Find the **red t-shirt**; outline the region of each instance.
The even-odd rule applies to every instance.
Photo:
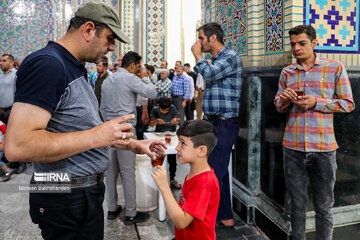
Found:
[[[6,128],[5,124],[1,121],[0,122],[0,145],[2,143],[3,137],[6,131]]]
[[[201,173],[188,180],[186,175],[179,201],[179,204],[182,209],[189,214],[194,217],[193,221],[184,229],[180,230],[175,227],[175,236],[176,240],[197,239],[195,240],[206,239],[216,239],[215,228],[216,220],[220,197],[219,184],[213,169],[212,170]]]

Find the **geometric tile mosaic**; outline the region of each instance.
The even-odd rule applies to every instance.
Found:
[[[283,52],[283,0],[266,0],[266,53],[274,53]]]
[[[225,35],[224,40],[225,44],[234,50],[241,55],[247,55],[247,0],[230,0],[232,1],[224,0],[216,0],[216,22],[220,24],[222,27]]]
[[[54,26],[54,18],[58,13],[55,5],[59,1],[48,0],[24,1],[20,0],[0,0],[0,53],[10,53],[16,58],[22,59],[29,54],[45,46],[48,41],[54,39],[55,35]]]
[[[304,23],[312,25],[316,30],[319,44],[316,48],[317,52],[336,53],[360,53],[359,30],[360,23],[359,16],[359,10],[360,12],[359,4],[360,0],[304,0]]]
[[[146,49],[146,63],[159,67],[160,67],[160,62],[164,60],[165,52],[165,21],[166,23],[165,16],[165,0],[147,0],[146,3]]]
[[[122,44],[122,53],[125,53],[129,51],[133,51],[134,49],[134,20],[135,16],[134,13],[134,9],[135,5],[134,0],[123,0],[122,9],[122,28],[128,37],[129,37],[130,41],[128,44]]]
[[[119,41],[115,41],[115,51],[108,53],[110,54],[110,58],[112,63],[117,62],[118,57],[120,53],[119,52]],[[119,16],[120,18],[119,9],[119,5],[120,1],[118,0],[112,0],[108,2],[107,2],[115,11]],[[120,21],[122,21],[121,18]]]
[[[215,11],[214,12],[215,6],[214,0],[202,0],[202,3],[201,1],[203,11],[202,14],[202,22],[205,23],[213,22],[215,17],[213,16]]]
[[[31,53],[44,47],[49,40],[58,40],[63,36],[67,29],[70,19],[80,5],[89,0],[0,0],[0,53],[10,53],[16,58],[22,59]],[[102,1],[112,6],[116,12],[119,12],[119,0],[104,0]],[[119,54],[119,49],[116,45],[116,51],[108,54],[112,62],[116,61]],[[134,36],[132,34],[128,36]]]

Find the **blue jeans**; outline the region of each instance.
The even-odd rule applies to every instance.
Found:
[[[334,187],[336,179],[336,171],[337,167],[336,160],[336,151],[326,152],[302,152],[293,150],[283,147],[284,169],[285,180],[291,199],[291,215],[292,237],[293,240],[301,240],[305,239],[305,226],[306,218],[307,196],[307,179],[309,178],[313,196],[313,203],[315,214],[316,236],[316,240],[328,240],[332,239],[333,227],[333,215],[331,209],[334,203]]]
[[[229,175],[228,169],[230,154],[232,149],[232,145],[236,142],[239,130],[239,119],[228,119],[226,120],[216,119],[207,120],[214,125],[217,131],[218,139],[217,144],[213,151],[210,155],[208,159],[208,163],[214,170],[215,174],[218,178],[220,191],[220,200],[218,212],[217,217],[217,221],[233,219],[233,214],[231,206],[231,198],[230,194]]]
[[[0,151],[0,168],[2,168],[5,164],[5,163],[1,161],[1,160],[3,153],[4,152]]]
[[[184,99],[183,100],[183,96],[172,96],[172,104],[175,106],[179,113],[180,123],[179,125],[182,126],[184,124],[185,110],[182,106],[182,103]]]

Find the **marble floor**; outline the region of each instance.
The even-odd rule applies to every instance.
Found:
[[[17,175],[13,175],[10,181],[4,183],[0,183],[0,240],[36,240],[41,239],[40,231],[37,226],[31,222],[28,210],[28,194],[26,191],[20,192],[15,192],[8,189],[16,188],[20,184],[28,184],[32,173],[32,167],[29,166],[24,173]],[[123,223],[124,214],[123,212],[117,220],[108,221],[105,215],[105,228],[104,239],[111,240],[134,240],[138,239],[147,240],[168,240],[174,238],[173,224],[169,218],[163,222],[158,221],[158,209],[150,212],[151,217],[147,222],[126,227]],[[236,219],[236,224],[234,228],[228,229],[217,229],[217,239],[229,239],[256,240],[269,239],[256,228],[245,224],[240,219]],[[189,165],[178,165],[176,176],[176,180],[182,183],[185,176],[189,169]],[[121,183],[119,179],[118,186],[119,198],[119,204],[124,205]],[[173,194],[178,198],[181,190],[173,190]],[[106,204],[104,201],[104,212],[107,212]]]

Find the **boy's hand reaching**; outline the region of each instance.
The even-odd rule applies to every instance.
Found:
[[[179,117],[176,117],[171,120],[172,125],[175,125],[180,123],[180,121]]]
[[[161,191],[165,189],[167,187],[169,187],[168,180],[168,178],[166,170],[161,166],[157,166],[157,170],[152,174],[152,176],[155,181],[155,182],[160,190]]]
[[[157,124],[161,125],[165,124],[165,121],[162,119],[158,118],[157,120]]]

